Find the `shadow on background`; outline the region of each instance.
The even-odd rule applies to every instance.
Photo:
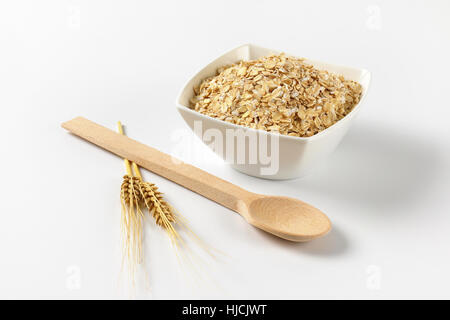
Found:
[[[440,157],[439,151],[424,138],[413,137],[395,130],[395,128],[373,127],[359,127],[351,130],[337,149],[316,172],[305,178],[289,181],[285,184],[298,190],[308,190],[308,192],[317,192],[325,196],[334,198],[338,201],[352,202],[358,205],[368,206],[381,209],[386,208],[393,208],[414,202],[415,198],[422,196],[429,190],[429,186],[439,178],[438,174],[442,163]]]
[[[425,137],[416,137],[392,128],[380,126],[373,127],[359,126],[350,131],[334,153],[312,174],[302,179],[283,181],[283,185],[295,189],[296,193],[301,194],[303,190],[309,193],[315,193],[331,199],[337,203],[353,204],[358,207],[374,209],[380,214],[408,214],[407,208],[413,206],[417,198],[425,196],[432,190],[431,186],[439,179],[443,164],[442,157],[439,150]],[[321,256],[331,256],[343,254],[349,250],[349,242],[337,226],[333,225],[332,231],[325,237],[304,243],[293,243],[268,235],[272,241],[290,250],[299,251],[305,254]]]
[[[325,236],[321,238],[306,242],[294,242],[282,239],[278,237],[261,230],[255,228],[262,236],[271,242],[276,244],[288,250],[292,250],[298,253],[300,249],[302,254],[314,255],[321,256],[329,256],[340,255],[344,253],[348,250],[348,242],[344,235],[336,225],[333,225],[332,230]]]

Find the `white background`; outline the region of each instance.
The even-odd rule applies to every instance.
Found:
[[[173,183],[147,172],[145,177],[159,186],[169,201],[183,213],[196,233],[205,241],[226,254],[217,262],[204,256],[204,264],[215,284],[204,279],[196,286],[181,272],[165,234],[153,226],[147,226],[145,244],[151,291],[136,289],[138,298],[449,298],[450,191],[449,66],[450,2],[446,1],[166,1],[2,1],[0,8],[0,129],[2,178],[0,189],[0,298],[129,298],[127,290],[118,286],[120,271],[119,188],[124,170],[122,160],[65,132],[60,126],[62,122],[81,115],[113,129],[118,119],[126,125],[129,136],[168,153],[178,146],[172,135],[188,128],[175,110],[174,99],[185,80],[205,64],[231,48],[249,42],[306,57],[371,70],[373,79],[367,100],[349,133],[333,155],[311,175],[301,180],[269,181],[249,177],[234,171],[219,161],[204,161],[213,158],[211,151],[200,145],[205,159],[191,159],[195,165],[254,192],[292,196],[313,204],[327,213],[335,227],[327,237],[309,243],[297,244],[277,239],[251,227],[238,215]]]

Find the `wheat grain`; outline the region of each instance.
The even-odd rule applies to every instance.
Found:
[[[175,222],[175,218],[174,214],[171,209],[170,205],[165,201],[162,195],[158,190],[155,184],[150,183],[142,181],[141,180],[139,185],[142,198],[149,212],[153,217],[157,225],[164,227],[165,223],[170,223]]]

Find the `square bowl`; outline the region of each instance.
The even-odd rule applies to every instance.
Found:
[[[254,60],[280,51],[264,48],[250,44],[246,44],[229,51],[216,59],[195,74],[183,87],[176,100],[177,110],[188,125],[201,140],[235,169],[246,174],[257,177],[276,180],[297,178],[306,175],[333,152],[348,130],[350,124],[358,112],[367,94],[371,76],[369,71],[306,59],[305,61],[317,68],[342,75],[347,79],[360,83],[362,87],[362,94],[359,102],[350,113],[330,127],[310,137],[295,137],[250,128],[234,124],[205,115],[189,108],[189,101],[194,95],[194,87],[200,84],[204,79],[216,75],[217,69],[223,66],[235,63],[241,60]],[[256,135],[256,140],[252,139]]]

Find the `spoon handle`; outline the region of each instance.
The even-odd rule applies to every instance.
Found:
[[[233,184],[208,173],[191,165],[185,163],[173,157],[113,131],[82,117],[78,117],[62,124],[63,128],[80,137],[98,146],[119,156],[130,160],[142,167],[199,194],[228,208],[237,212],[241,209],[242,202],[252,198],[256,195]]]

